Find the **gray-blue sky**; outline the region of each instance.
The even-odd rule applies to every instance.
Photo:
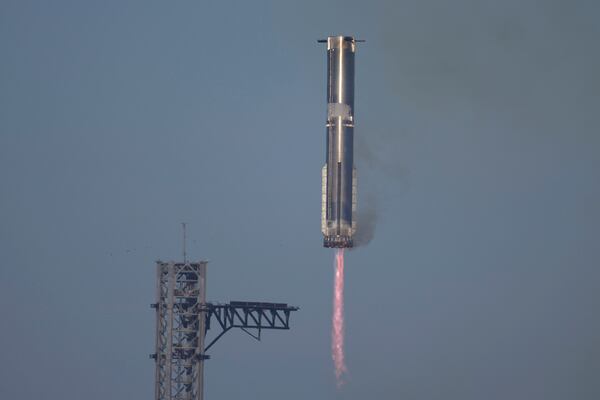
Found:
[[[209,299],[258,299],[299,304],[292,331],[267,334],[261,344],[240,333],[230,333],[214,349],[206,370],[207,398],[552,399],[597,399],[600,395],[600,324],[598,320],[600,191],[598,7],[591,1],[411,1],[399,2],[140,2],[4,1],[0,4],[0,281],[1,327],[0,398],[145,399],[152,397],[154,315],[148,307],[154,296],[154,260],[180,257],[179,221],[190,223],[190,255],[209,259]],[[320,169],[324,160],[325,52],[314,40],[338,32],[368,39],[357,54],[356,107],[360,196],[376,202],[378,221],[375,240],[347,256],[347,354],[350,381],[340,393],[335,390],[329,350],[332,270],[332,253],[320,247]]]

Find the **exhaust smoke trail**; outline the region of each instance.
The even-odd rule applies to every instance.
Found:
[[[347,371],[344,358],[344,248],[336,249],[334,264],[334,291],[333,306],[332,329],[332,357],[334,365],[334,370],[338,388],[344,384],[343,375]]]

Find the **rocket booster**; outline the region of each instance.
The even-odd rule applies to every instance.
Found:
[[[326,163],[322,169],[322,204],[321,229],[324,236],[324,247],[345,248],[353,246],[353,237],[356,231],[357,189],[356,171],[353,160],[354,98],[354,63],[356,43],[360,41],[348,36],[331,36],[324,40],[318,40],[322,43],[327,43],[327,88]]]

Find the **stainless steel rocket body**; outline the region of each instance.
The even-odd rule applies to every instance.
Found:
[[[353,236],[356,230],[356,172],[353,159],[354,101],[354,61],[356,42],[353,37],[337,36],[327,38],[327,88],[326,163],[322,171],[322,232],[324,236],[324,246],[340,248],[353,247]]]

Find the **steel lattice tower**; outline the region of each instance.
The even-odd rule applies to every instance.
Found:
[[[282,303],[232,301],[225,303],[206,303],[206,276],[207,262],[167,262],[157,261],[157,302],[151,305],[156,309],[156,350],[151,356],[155,361],[155,400],[203,400],[203,378],[204,360],[211,358],[206,353],[223,335],[234,328],[238,328],[260,341],[262,330],[290,330],[289,322],[291,313],[299,308]],[[205,337],[213,319],[219,332],[209,343],[205,345]]]
[[[203,400],[203,362],[206,357],[204,353],[204,340],[206,329],[206,261],[178,263],[157,261],[157,302],[153,306],[156,310],[156,352],[151,356],[156,359],[155,400]]]

